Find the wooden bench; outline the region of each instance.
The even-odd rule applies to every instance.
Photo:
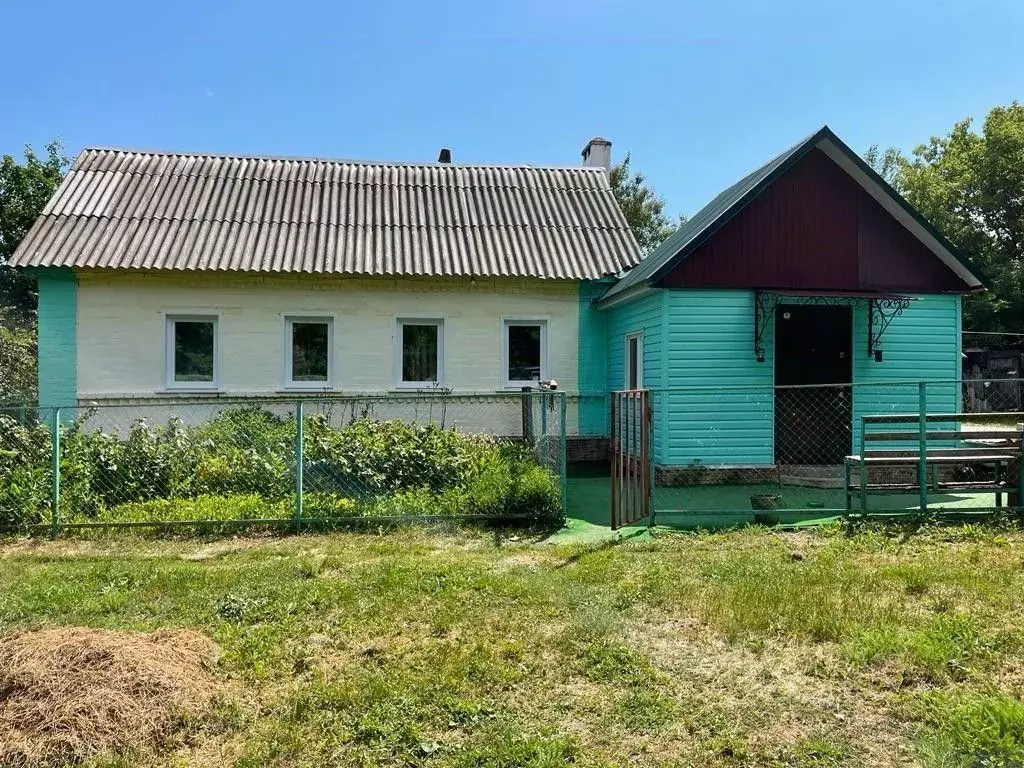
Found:
[[[845,458],[844,472],[847,515],[853,513],[855,498],[859,500],[859,513],[863,516],[869,512],[868,497],[874,494],[898,494],[918,492],[920,511],[927,511],[929,493],[994,493],[994,508],[1003,508],[1003,494],[1007,494],[1008,508],[1021,508],[1020,492],[1024,484],[1024,443],[1021,423],[1024,413],[986,414],[959,414],[902,414],[865,416],[861,418],[858,452]],[[992,475],[981,479],[952,479],[943,477],[942,467],[985,467]],[[887,482],[872,481],[870,470],[878,468],[904,468],[898,480]],[[1015,426],[994,426],[990,423],[996,418],[1013,422]],[[984,421],[975,429],[970,426]]]

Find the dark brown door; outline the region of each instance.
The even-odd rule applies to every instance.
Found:
[[[839,465],[851,450],[852,402],[850,387],[837,385],[850,383],[852,379],[851,351],[852,331],[852,314],[850,306],[781,305],[777,307],[775,322],[775,438],[776,460],[779,464]]]

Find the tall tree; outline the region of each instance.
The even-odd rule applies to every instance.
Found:
[[[884,179],[892,185],[896,186],[899,182],[898,177],[905,159],[897,148],[890,147],[883,151],[875,144],[868,148],[864,155],[864,160]]]
[[[686,220],[682,215],[674,223],[664,215],[665,202],[647,185],[645,177],[641,172],[631,172],[631,157],[628,153],[620,164],[612,166],[609,172],[609,179],[613,193],[643,253],[648,253],[656,247]]]
[[[31,324],[36,304],[35,282],[31,277],[18,272],[7,265],[8,260],[61,181],[70,161],[63,155],[61,143],[56,140],[46,145],[46,154],[42,158],[26,145],[23,162],[10,155],[4,155],[0,164],[0,307],[6,308],[5,322],[19,322],[24,325]]]
[[[886,177],[913,205],[972,260],[989,280],[989,291],[969,297],[965,303],[963,327],[968,330],[1024,332],[1024,105],[1015,102],[994,108],[987,115],[980,133],[973,131],[971,118],[958,121],[946,136],[934,137],[914,150],[910,159],[891,149],[880,155],[877,147],[870,148],[864,158]]]
[[[970,118],[958,122],[946,137],[935,137],[913,151],[914,159],[905,163],[900,171],[900,186],[909,201],[928,217],[979,266],[989,279],[989,292],[969,298],[965,305],[964,327],[971,330],[1024,331],[1024,163],[1024,106],[1015,102],[1006,107],[996,107],[987,114],[980,134],[972,131]]]

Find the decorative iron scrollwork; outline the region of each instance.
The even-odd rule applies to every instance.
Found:
[[[878,362],[882,361],[882,351],[881,342],[884,334],[891,322],[908,308],[912,299],[906,296],[882,296],[874,297],[842,295],[800,295],[790,297],[783,293],[754,290],[754,322],[753,343],[756,360],[760,363],[766,361],[765,338],[777,307],[780,302],[804,305],[835,306],[862,306],[865,301],[868,306],[868,357]]]
[[[768,328],[778,302],[778,294],[760,291],[755,291],[754,296],[755,305],[754,322],[754,348],[756,361],[760,363],[765,362],[765,351],[763,343],[764,336]]]
[[[902,314],[909,306],[911,299],[907,297],[870,298],[868,306],[868,355],[869,359],[873,358],[876,362],[882,362],[883,354],[881,343],[882,337],[894,318]]]

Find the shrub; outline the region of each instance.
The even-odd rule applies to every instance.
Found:
[[[484,446],[484,440],[434,425],[411,425],[398,421],[357,420],[339,430],[325,429],[323,417],[315,417],[312,435],[304,443],[307,458],[331,469],[340,480],[354,488],[367,488],[379,491],[391,491],[424,487],[437,492],[463,483],[473,464],[474,458]]]
[[[11,418],[0,415],[0,526],[7,527],[42,522],[44,512],[49,508],[51,478],[50,467],[51,457],[50,430],[44,426],[28,427]]]
[[[228,409],[204,424],[188,428],[177,418],[160,427],[139,420],[122,436],[89,429],[92,411],[62,430],[61,481],[61,512],[63,519],[112,521],[217,520],[292,516],[295,474],[295,425],[293,416],[279,416],[258,407]],[[332,427],[324,416],[309,417],[304,424],[305,510],[309,517],[460,515],[557,517],[561,512],[558,479],[539,466],[525,448],[430,425],[411,425],[396,421],[358,419],[339,429]],[[41,523],[50,499],[50,435],[47,426],[26,427],[4,418],[0,452],[0,524]]]

